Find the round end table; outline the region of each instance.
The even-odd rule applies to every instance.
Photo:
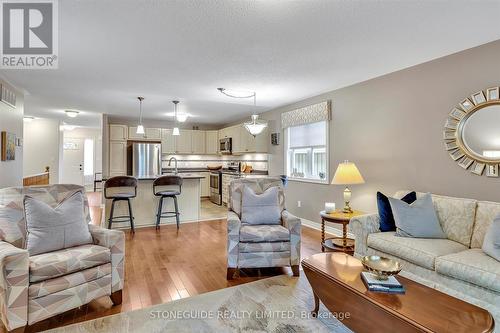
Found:
[[[341,210],[335,210],[334,212],[328,213],[321,211],[320,214],[322,220],[321,225],[321,240],[322,252],[325,252],[325,249],[336,252],[342,252],[353,255],[354,253],[354,246],[355,242],[354,239],[347,237],[347,226],[349,223],[351,218],[365,214],[360,211],[354,211],[351,213],[345,213]],[[342,237],[333,237],[325,239],[325,223],[327,222],[342,224]]]

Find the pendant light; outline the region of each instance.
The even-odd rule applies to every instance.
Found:
[[[177,103],[178,105],[179,101],[175,100],[171,102],[175,103],[174,104],[174,110],[175,126],[172,133],[173,136],[179,136],[180,134],[180,132],[177,123],[178,123],[177,114]]]
[[[145,130],[143,125],[142,122],[142,102],[144,99],[144,97],[137,97],[140,103],[140,108],[139,123],[137,127],[136,134],[144,135],[145,134]]]

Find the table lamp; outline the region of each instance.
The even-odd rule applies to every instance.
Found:
[[[350,206],[351,195],[351,191],[347,185],[358,184],[361,184],[365,182],[361,174],[355,164],[346,160],[344,162],[339,164],[337,169],[332,180],[331,184],[338,185],[346,185],[346,187],[343,193],[345,204],[343,211],[345,213],[352,213],[353,211]]]

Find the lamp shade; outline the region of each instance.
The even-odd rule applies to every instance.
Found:
[[[340,163],[338,167],[332,180],[331,184],[341,185],[360,184],[365,182],[361,174],[358,169],[354,163],[347,161],[342,162],[344,163]]]

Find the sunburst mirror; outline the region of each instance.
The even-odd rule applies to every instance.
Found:
[[[485,90],[477,92],[466,98],[450,111],[444,127],[444,136],[445,146],[451,157],[455,161],[463,168],[477,175],[485,175],[489,177],[499,177],[500,153],[500,102],[499,87],[493,87]]]

